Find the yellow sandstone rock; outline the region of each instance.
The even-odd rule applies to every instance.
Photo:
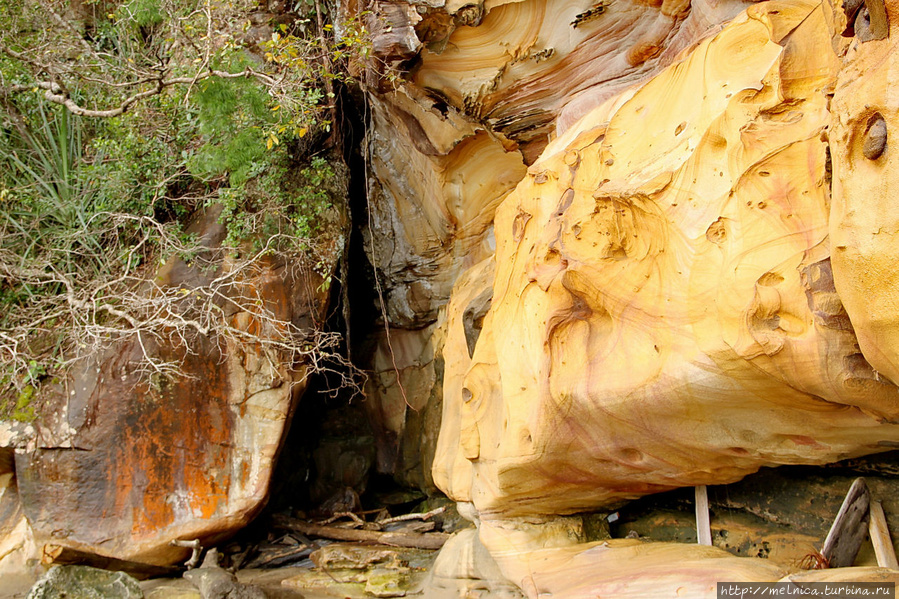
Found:
[[[715,596],[715,581],[778,581],[788,574],[780,565],[733,557],[717,548],[622,541],[586,543],[578,533],[555,527],[556,516],[613,507],[640,496],[679,487],[733,482],[763,466],[825,463],[899,447],[899,330],[899,303],[891,268],[899,254],[889,200],[893,184],[890,132],[896,115],[892,42],[878,39],[876,17],[846,15],[830,1],[788,0],[755,3],[686,1],[598,2],[527,0],[420,9],[415,30],[424,45],[399,93],[378,96],[375,131],[391,150],[375,161],[376,220],[394,212],[395,240],[376,240],[377,267],[388,276],[390,320],[436,338],[437,343],[402,341],[401,348],[421,347],[423,357],[444,342],[443,417],[433,468],[434,481],[480,524],[478,538],[504,576],[531,597]],[[489,227],[482,224],[516,176],[511,166],[517,149],[528,169],[496,211],[492,260]],[[452,175],[482,160],[496,162],[499,182],[490,183],[489,169],[471,171],[453,204]],[[418,291],[400,275],[439,264]],[[454,229],[444,224],[449,206],[468,206]],[[463,255],[457,239],[471,227],[476,251]],[[447,288],[455,282],[444,320],[437,318]],[[411,363],[414,353],[401,349],[403,375]],[[874,570],[854,572],[861,580],[886,576]],[[395,392],[384,393],[379,402],[395,401]],[[885,8],[899,25],[895,6]]]
[[[894,26],[891,39],[862,42],[854,39],[847,52],[846,65],[839,74],[833,102],[833,118],[830,134],[833,162],[833,194],[830,229],[836,287],[854,326],[862,352],[877,372],[899,384],[899,278],[896,267],[899,256],[899,213],[895,205],[895,196],[899,182],[899,156],[890,137],[899,122],[899,105],[896,98],[897,79],[899,75],[899,53],[897,49],[897,31]],[[899,7],[891,2],[887,7],[894,24],[899,25]]]
[[[645,84],[609,99],[551,144],[496,213],[497,248],[493,300],[470,364],[457,358],[464,302],[452,304],[448,331],[444,428],[434,469],[438,484],[463,501],[470,498],[484,519],[526,515],[574,513],[681,486],[732,482],[765,465],[823,463],[894,448],[899,440],[897,388],[867,365],[836,291],[830,265],[827,156],[828,98],[840,65],[832,41],[834,15],[828,3],[793,1],[754,4],[727,26]],[[457,294],[471,296],[476,292],[457,287]]]

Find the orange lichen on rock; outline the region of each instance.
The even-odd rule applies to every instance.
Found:
[[[160,377],[148,381],[133,370],[143,351],[137,341],[122,344],[84,364],[69,380],[70,394],[56,397],[73,437],[58,448],[49,443],[19,454],[16,467],[23,509],[38,541],[54,543],[117,558],[164,564],[184,559],[185,549],[169,545],[170,539],[200,538],[204,544],[212,543],[246,524],[264,506],[275,456],[286,432],[285,428],[304,370],[287,363],[259,343],[240,344],[199,338],[188,353],[182,347],[153,347],[156,358],[179,362],[187,377],[168,379]],[[279,319],[319,318],[327,296],[319,281],[301,281],[296,270],[268,263],[243,281],[245,293],[254,295]],[[284,333],[244,312],[230,316],[233,326],[256,335],[276,337]],[[204,275],[180,266],[165,275],[187,278]]]

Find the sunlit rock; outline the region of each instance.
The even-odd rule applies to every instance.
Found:
[[[827,94],[840,66],[831,44],[832,16],[829,5],[813,2],[759,3],[649,82],[610,99],[551,144],[496,213],[497,254],[493,298],[471,360],[448,359],[444,427],[447,440],[434,465],[444,488],[462,500],[471,499],[483,517],[571,513],[605,506],[674,487],[732,482],[764,465],[822,463],[889,449],[899,443],[897,388],[867,365],[835,289],[830,264],[826,126],[830,123]],[[459,348],[464,334],[461,302],[452,308],[447,348]],[[471,463],[470,471],[459,465],[461,455]]]
[[[834,118],[829,132],[833,162],[833,193],[830,229],[836,287],[854,326],[861,350],[876,372],[899,384],[899,277],[895,266],[899,255],[899,214],[894,205],[899,182],[899,154],[896,150],[899,107],[895,99],[899,62],[896,32],[894,27],[892,38],[862,42],[858,37],[852,39],[846,54],[846,65],[839,74],[833,101]],[[892,23],[899,24],[899,14],[889,5]]]
[[[730,557],[718,549],[623,542],[587,545],[582,538],[548,542],[542,529],[558,515],[610,508],[640,496],[679,487],[733,482],[765,466],[826,463],[899,447],[899,391],[891,382],[893,311],[890,266],[895,262],[888,209],[891,122],[889,41],[878,41],[865,20],[827,2],[589,2],[528,0],[519,2],[411,3],[419,16],[396,23],[422,43],[417,59],[391,63],[401,72],[403,94],[375,93],[376,146],[386,142],[391,151],[372,161],[375,260],[384,276],[388,322],[416,329],[415,340],[397,332],[392,350],[382,337],[379,353],[380,412],[400,435],[410,405],[423,401],[431,376],[412,376],[409,368],[432,363],[431,352],[443,346],[443,420],[433,466],[433,481],[481,521],[480,539],[506,577],[530,596],[645,596],[661,594],[714,597],[714,580],[778,580],[787,573],[780,566]],[[474,251],[463,275],[458,262],[426,279],[402,280],[436,256],[447,256],[440,217],[447,190],[402,172],[426,156],[442,156],[473,131],[483,132],[528,164],[527,174],[495,211],[495,253]],[[443,123],[444,137],[409,124],[408,114],[417,114],[416,123]],[[400,404],[397,380],[415,391]],[[483,186],[466,184],[463,194],[482,194]],[[523,518],[534,525],[515,532]],[[448,284],[454,289],[443,314]]]
[[[787,574],[786,569],[762,559],[736,557],[718,548],[677,543],[647,543],[631,539],[618,539],[585,543],[561,536],[551,540],[544,538],[537,542],[531,531],[518,529],[514,524],[504,522],[481,525],[480,537],[506,577],[520,587],[530,599],[544,595],[563,596],[570,599],[591,599],[604,596],[633,598],[658,597],[717,597],[717,582],[774,582]]]
[[[460,26],[445,40],[430,43],[421,53],[421,64],[412,73],[412,81],[477,119],[490,124],[492,130],[518,143],[529,164],[538,156],[557,128],[563,131],[597,104],[666,67],[686,48],[708,34],[709,30],[745,9],[741,2],[692,2],[680,0],[641,2],[621,1],[531,0],[527,1],[485,3],[482,18],[469,26]]]
[[[3,590],[10,593],[27,591],[36,580],[39,573],[35,567],[28,562],[37,555],[38,550],[35,546],[32,533],[24,514],[18,491],[18,487],[15,474],[12,449],[0,449],[0,578],[3,582]]]
[[[346,15],[362,14],[373,36],[374,69],[391,77],[365,78],[369,89],[368,174],[369,178],[368,253],[376,269],[388,327],[414,329],[415,333],[392,333],[403,349],[390,348],[386,332],[376,333],[375,376],[366,396],[379,434],[379,467],[407,484],[429,483],[404,454],[416,441],[425,400],[429,411],[439,410],[440,382],[426,390],[422,385],[442,370],[439,339],[432,339],[433,326],[461,272],[493,254],[492,220],[497,205],[525,175],[524,164],[533,162],[552,137],[598,105],[660,72],[683,52],[744,9],[742,2],[686,2],[594,2],[530,0],[526,1],[374,3],[366,14],[359,3],[347,2],[342,5]],[[414,346],[428,349],[417,357],[406,350]]]
[[[478,531],[474,529],[465,529],[450,538],[441,550],[433,565],[426,586],[430,595],[438,599],[473,595],[479,592],[500,599],[521,599],[523,596],[517,586],[513,584],[502,574],[493,558],[479,540]]]
[[[385,298],[387,315],[391,324],[405,328],[422,328],[436,320],[438,311],[447,301],[455,279],[465,269],[493,253],[492,228],[495,209],[526,173],[520,154],[505,147],[501,140],[459,113],[423,96],[413,96],[407,87],[389,95],[372,97],[372,119],[368,142],[369,152],[370,247]]]

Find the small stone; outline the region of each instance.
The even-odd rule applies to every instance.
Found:
[[[30,589],[27,599],[58,599],[62,597],[69,599],[143,599],[144,595],[137,580],[122,572],[113,572],[86,566],[54,566]]]
[[[406,595],[409,578],[409,568],[403,568],[396,569],[388,568],[375,568],[370,571],[366,585],[365,592],[376,597],[402,597]]]
[[[236,576],[218,565],[220,557],[217,549],[212,548],[207,554],[201,567],[184,573],[184,578],[190,581],[199,591],[202,599],[266,599],[268,595],[260,588],[253,585],[245,585],[238,582]]]
[[[862,150],[864,156],[870,160],[876,160],[882,155],[886,148],[887,144],[887,125],[881,114],[877,113],[869,119]]]

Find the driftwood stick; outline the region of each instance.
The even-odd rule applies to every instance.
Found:
[[[704,485],[695,486],[695,505],[697,528],[697,537],[699,545],[712,545],[707,487]]]
[[[382,526],[387,524],[406,521],[420,519],[426,521],[434,516],[445,512],[446,508],[444,505],[424,513],[413,513],[377,520],[376,524]]]
[[[899,569],[899,565],[884,513],[880,501],[872,501],[870,505],[870,509],[869,532],[874,549],[878,566],[894,569]]]
[[[274,522],[277,527],[296,531],[306,535],[351,542],[369,542],[393,546],[426,549],[440,549],[451,535],[443,533],[416,533],[386,532],[351,529],[314,524],[293,518],[282,516],[276,516]]]
[[[857,478],[852,484],[828,534],[822,548],[821,554],[832,568],[852,566],[868,529],[870,494],[865,482],[864,478]]]
[[[327,519],[318,523],[321,525],[327,525],[332,523],[342,518],[348,518],[352,520],[358,526],[363,526],[367,523],[360,516],[352,512],[337,512]]]
[[[120,571],[125,572],[138,579],[145,579],[153,577],[177,575],[182,569],[169,566],[160,566],[103,556],[54,544],[45,544],[42,549],[41,564],[45,566],[60,565],[85,565],[112,571]]]

